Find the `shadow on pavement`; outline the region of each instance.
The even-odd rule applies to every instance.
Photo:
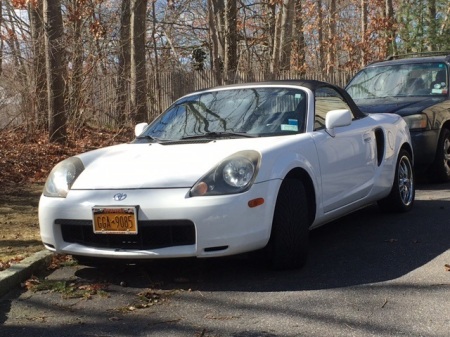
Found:
[[[209,291],[250,291],[260,292],[314,290],[344,287],[387,281],[400,277],[424,265],[450,248],[450,237],[449,233],[450,221],[446,215],[450,207],[447,200],[416,200],[415,207],[411,212],[404,214],[381,213],[376,206],[368,207],[311,232],[309,261],[303,269],[294,271],[272,271],[267,268],[263,258],[257,254],[251,254],[227,258],[201,259],[161,260],[126,266],[113,265],[102,268],[83,268],[76,271],[76,276],[91,281],[103,280],[115,284],[123,284],[135,288],[157,287],[163,289],[182,288]]]

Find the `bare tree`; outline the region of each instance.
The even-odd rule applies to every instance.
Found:
[[[215,73],[217,83],[221,83],[222,79],[223,63],[224,63],[223,56],[225,48],[224,43],[224,38],[223,33],[225,24],[224,21],[224,14],[225,8],[223,0],[208,0],[208,14],[210,34],[211,54],[211,58],[212,68]]]
[[[67,135],[66,130],[66,116],[64,103],[65,83],[63,73],[64,73],[63,56],[64,51],[63,46],[63,24],[61,10],[61,5],[59,0],[43,0],[44,21],[46,26],[46,36],[45,40],[46,52],[46,59],[48,94],[48,104],[49,114],[48,119],[49,125],[48,129],[49,133],[49,140],[52,142],[64,143]]]
[[[147,114],[147,99],[146,95],[147,89],[146,62],[145,40],[146,26],[147,0],[132,0],[131,5],[131,74],[131,102],[133,114],[133,121],[136,123],[146,121],[148,117]]]
[[[290,69],[290,64],[292,48],[292,34],[295,4],[294,0],[283,0],[281,10],[280,34],[279,39],[280,39],[279,46],[280,45],[278,59],[279,57],[279,67],[282,71]]]
[[[82,92],[82,87],[85,76],[83,66],[85,51],[84,52],[83,35],[83,22],[84,18],[81,14],[83,11],[82,4],[76,0],[69,0],[66,5],[72,15],[69,16],[68,25],[71,29],[71,33],[72,43],[67,47],[68,51],[67,56],[68,60],[71,64],[70,75],[68,78],[67,91],[70,91],[70,95],[68,95],[68,104],[66,114],[73,119],[78,119],[82,120],[82,108],[85,97]]]
[[[317,0],[318,14],[318,28],[317,26],[318,34],[318,42],[319,50],[318,61],[319,67],[321,71],[325,70],[325,47],[324,49],[325,44],[323,31],[324,24],[323,15],[322,0]]]
[[[367,28],[368,24],[367,19],[368,21],[368,15],[367,0],[361,0],[361,46],[362,44],[361,53],[361,66],[365,66],[366,62],[367,55],[364,47],[366,42]]]
[[[429,36],[429,42],[427,46],[428,50],[429,51],[433,51],[437,49],[437,43],[436,39],[437,35],[437,25],[436,16],[437,12],[436,7],[436,0],[428,0],[428,14]]]
[[[131,60],[130,55],[130,40],[131,32],[130,28],[131,10],[131,4],[130,0],[122,0],[120,19],[120,38],[119,43],[118,58],[117,91],[116,90],[117,96],[116,107],[119,124],[124,124],[127,118],[126,113],[126,106],[129,94],[128,92],[129,88],[130,68],[130,64]]]
[[[326,71],[328,75],[333,72],[336,66],[336,23],[337,19],[336,6],[336,0],[329,0],[329,4],[328,29],[327,54],[327,64]]]
[[[295,32],[294,36],[297,36],[296,53],[297,64],[297,68],[303,76],[305,72],[305,68],[306,58],[305,56],[306,52],[306,48],[304,35],[303,30],[304,26],[303,22],[302,5],[302,0],[295,0]]]
[[[44,38],[45,34],[43,22],[43,2],[28,3],[29,9],[33,55],[33,82],[34,86],[33,90],[34,106],[35,114],[38,128],[47,128],[48,124],[48,101],[46,71],[45,45]]]
[[[0,39],[0,75],[2,75],[3,71],[3,49],[4,47],[3,42],[4,44],[3,39]],[[2,26],[3,16],[3,4],[1,0],[0,1],[0,27]]]
[[[386,14],[387,27],[386,30],[386,45],[387,54],[397,54],[396,34],[395,25],[395,21],[393,4],[393,0],[386,0],[386,10],[385,8]]]
[[[276,5],[271,1],[266,1],[263,6],[266,16],[263,21],[264,29],[264,33],[268,50],[270,54],[270,60],[266,60],[269,65],[269,69],[273,72],[275,67],[274,63],[275,59],[274,57],[276,53],[274,53],[276,41],[276,17],[277,19],[276,10]],[[263,67],[264,69],[267,67]]]
[[[236,0],[225,0],[225,18],[224,20],[225,24],[224,29],[225,43],[224,64],[224,68],[225,80],[229,81],[228,77],[236,72],[237,68],[237,45],[238,41],[237,30],[237,7]]]

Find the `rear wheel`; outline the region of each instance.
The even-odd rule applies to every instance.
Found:
[[[286,269],[294,269],[302,267],[306,262],[308,251],[309,223],[307,198],[304,185],[301,181],[294,179],[285,179],[282,184],[277,198],[273,220],[271,236],[267,248],[268,258],[273,269],[283,270]]]
[[[385,198],[379,201],[378,204],[382,209],[388,211],[405,212],[411,210],[415,196],[415,187],[414,176],[412,167],[411,156],[408,151],[402,149],[399,154],[397,161],[396,170],[393,185],[390,194]]]
[[[437,147],[436,157],[430,171],[430,179],[435,182],[445,182],[450,181],[450,129],[443,128],[440,135]]]

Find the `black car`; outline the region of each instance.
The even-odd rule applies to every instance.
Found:
[[[449,86],[450,52],[446,55],[421,57],[417,55],[404,57],[391,57],[387,60],[370,64],[355,75],[346,88],[348,92],[362,111],[368,113],[395,113],[401,115],[406,121],[410,129],[414,149],[416,170],[423,175],[436,182],[450,181],[450,101]]]

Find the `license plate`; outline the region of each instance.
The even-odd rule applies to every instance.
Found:
[[[97,206],[92,208],[93,220],[93,229],[95,234],[137,234],[138,231],[137,226],[137,207],[124,207],[104,206],[106,207]]]

